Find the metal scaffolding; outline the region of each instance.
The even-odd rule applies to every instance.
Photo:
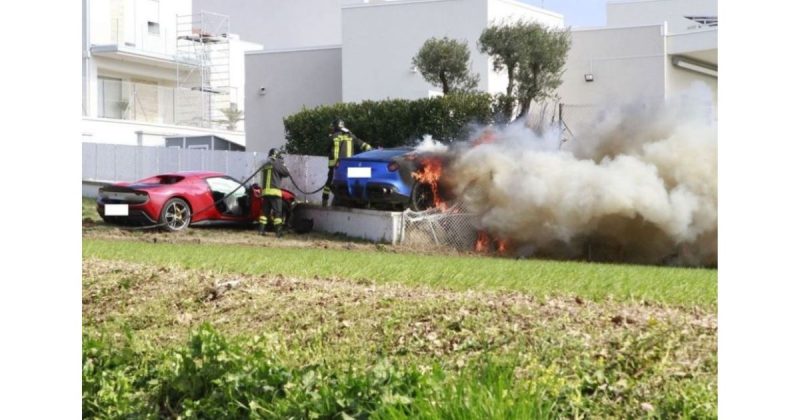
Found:
[[[176,35],[176,69],[175,124],[197,126],[209,128],[224,125],[226,117],[223,111],[231,107],[229,22],[229,16],[202,11],[195,14],[177,16]]]

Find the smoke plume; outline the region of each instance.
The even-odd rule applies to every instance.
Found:
[[[477,214],[480,227],[496,238],[508,240],[519,253],[558,258],[581,258],[649,263],[666,263],[686,265],[717,265],[717,124],[709,114],[710,92],[701,87],[696,87],[674,101],[607,106],[586,124],[573,128],[575,136],[562,142],[563,133],[558,128],[538,134],[521,124],[498,128],[485,128],[473,137],[491,135],[491,141],[480,141],[458,147],[445,176],[452,192],[469,212]]]

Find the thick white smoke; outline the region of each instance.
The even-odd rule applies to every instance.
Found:
[[[422,140],[418,142],[414,149],[416,152],[425,153],[444,153],[448,151],[448,146],[436,140],[430,135],[424,135]]]
[[[607,107],[588,124],[573,128],[577,136],[563,143],[559,128],[539,135],[520,124],[494,130],[494,140],[462,149],[448,169],[447,180],[468,211],[478,214],[481,227],[496,237],[509,240],[517,249],[543,256],[622,260],[636,262],[716,265],[717,248],[717,124],[709,114],[710,92],[699,87],[667,104],[642,103],[619,107]]]

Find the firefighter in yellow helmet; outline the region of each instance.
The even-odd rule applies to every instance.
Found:
[[[337,118],[332,123],[330,128],[331,148],[329,155],[328,167],[329,169],[326,183],[323,189],[322,202],[323,207],[327,206],[331,190],[331,186],[335,167],[339,159],[352,157],[354,148],[358,148],[361,151],[367,151],[373,149],[370,145],[355,136],[350,130],[345,127],[343,120]]]
[[[262,203],[261,205],[262,213],[259,219],[259,235],[265,235],[268,222],[272,222],[277,237],[282,237],[285,223],[282,217],[282,191],[280,188],[280,182],[283,177],[289,176],[288,170],[284,164],[277,150],[273,148],[268,152],[268,160],[262,168]]]

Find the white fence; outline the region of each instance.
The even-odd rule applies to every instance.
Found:
[[[162,173],[179,171],[202,170],[222,172],[240,181],[247,179],[266,159],[266,153],[253,152],[219,151],[142,146],[136,146],[90,143],[82,143],[82,166],[83,194],[90,197],[95,195],[98,186],[106,183],[122,181],[133,181]],[[327,157],[298,155],[285,155],[284,161],[299,189],[295,187],[289,179],[283,179],[283,187],[295,192],[300,201],[321,202],[321,191],[309,196],[299,191],[315,191],[324,184],[327,176]],[[260,174],[247,183],[260,182]]]

